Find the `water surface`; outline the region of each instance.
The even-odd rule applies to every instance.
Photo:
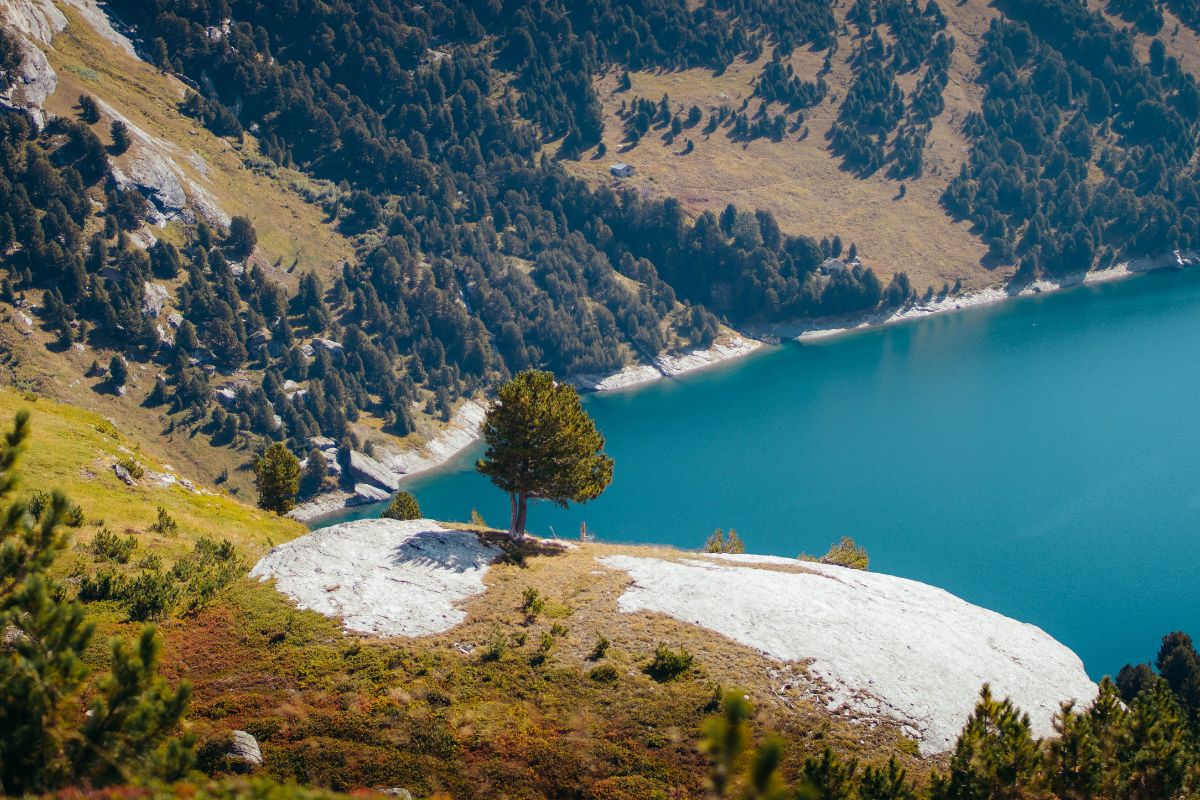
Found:
[[[715,527],[736,528],[751,551],[786,556],[822,552],[841,535],[851,535],[870,552],[871,569],[928,582],[978,604],[1039,626],[1079,653],[1093,678],[1114,672],[1127,661],[1152,659],[1162,634],[1179,628],[1200,636],[1200,604],[1195,591],[1200,540],[1200,272],[1164,273],[952,313],[822,341],[786,344],[734,364],[629,391],[585,398],[616,462],[614,482],[600,500],[564,511],[539,503],[530,510],[530,530],[575,538],[582,520],[602,540],[699,547]],[[476,450],[441,471],[409,482],[427,517],[464,521],[476,507],[493,526],[507,524],[508,498],[471,470]],[[341,517],[377,515],[374,507]]]

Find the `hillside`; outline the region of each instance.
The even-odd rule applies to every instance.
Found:
[[[894,751],[920,775],[928,769],[894,724],[867,725],[826,710],[800,687],[803,665],[766,659],[754,649],[657,615],[640,615],[635,625],[619,619],[615,603],[629,581],[617,571],[598,579],[590,573],[597,555],[657,551],[596,545],[583,552],[529,548],[523,563],[501,560],[487,570],[487,594],[465,607],[466,622],[425,636],[380,639],[344,633],[336,622],[311,611],[297,611],[271,584],[241,576],[193,611],[183,601],[156,616],[165,646],[164,671],[171,680],[189,679],[194,687],[190,728],[199,738],[200,767],[220,770],[220,750],[232,730],[247,730],[257,738],[265,760],[261,775],[341,790],[405,785],[419,797],[445,790],[455,797],[484,796],[503,786],[507,796],[557,796],[564,786],[590,797],[647,797],[675,786],[700,790],[705,764],[694,740],[718,685],[746,687],[761,704],[760,724],[799,733],[808,744],[788,756],[791,765],[828,744],[875,761]],[[205,537],[233,542],[241,574],[273,547],[304,533],[298,524],[253,510],[187,482],[158,459],[154,445],[133,440],[100,417],[60,404],[1,391],[0,414],[9,419],[19,406],[32,409],[34,436],[22,469],[25,486],[62,488],[83,509],[84,522],[56,568],[73,591],[106,572],[130,576],[169,569]],[[88,599],[84,608],[101,626],[90,660],[105,665],[107,637],[134,635],[140,628],[127,601]],[[659,683],[641,671],[660,640],[695,653],[696,666],[679,679]],[[105,531],[136,542],[125,564],[99,554],[95,537]],[[620,666],[612,681],[588,676],[595,663],[587,658],[600,633],[612,640],[603,663]],[[131,487],[119,480],[112,465],[132,456],[147,472]],[[522,606],[525,589],[538,586],[544,605],[532,616]],[[160,507],[178,524],[176,532],[154,532]],[[553,649],[537,654],[553,628]],[[430,576],[438,568],[416,564]]]
[[[773,339],[829,319],[871,322],[921,308],[954,307],[979,295],[1072,281],[1085,272],[1195,249],[1195,188],[1196,38],[1185,7],[1167,8],[1157,29],[1115,4],[1093,13],[1052,0],[1012,3],[790,2],[773,11],[756,2],[653,2],[638,10],[601,2],[592,14],[522,2],[505,11],[450,3],[436,14],[398,0],[321,6],[299,18],[289,4],[25,0],[5,4],[3,103],[23,113],[6,115],[4,255],[5,381],[107,414],[138,435],[169,437],[181,465],[234,493],[250,490],[248,463],[269,441],[282,441],[300,457],[337,451],[328,473],[304,491],[329,505],[353,496],[352,450],[390,470],[379,490],[469,442],[481,402],[508,376],[533,366],[591,388],[619,386],[748,351],[737,330]],[[105,369],[116,355],[132,366],[128,386],[113,386]],[[638,173],[614,180],[608,169],[619,158]]]
[[[701,722],[711,712],[718,687],[742,687],[758,706],[756,728],[786,732],[792,741],[785,765],[790,773],[831,745],[840,755],[880,764],[894,753],[918,779],[940,760],[919,758],[915,728],[903,728],[890,711],[881,712],[866,693],[847,703],[844,685],[824,683],[828,663],[778,653],[768,644],[730,638],[666,614],[635,611],[639,592],[654,591],[656,583],[636,571],[656,564],[726,569],[732,581],[757,582],[827,574],[841,584],[837,568],[774,565],[717,567],[718,560],[665,549],[594,544],[566,549],[534,542],[514,550],[497,531],[448,530],[441,536],[483,543],[444,550],[428,539],[410,543],[409,556],[386,565],[366,559],[350,545],[358,528],[383,557],[394,549],[378,527],[409,535],[414,523],[362,522],[304,537],[302,527],[213,494],[160,462],[153,444],[133,440],[93,413],[0,391],[0,414],[10,418],[18,406],[32,409],[34,436],[22,468],[25,486],[62,488],[82,509],[83,522],[56,569],[101,629],[89,658],[99,668],[108,661],[103,642],[110,636],[132,637],[140,629],[131,600],[90,598],[87,585],[109,575],[167,574],[204,539],[231,541],[236,559],[233,578],[198,606],[190,589],[155,615],[165,646],[164,674],[194,684],[190,728],[198,737],[199,767],[223,774],[220,757],[231,730],[250,731],[265,758],[260,775],[338,790],[405,786],[418,797],[444,791],[453,796],[559,796],[565,786],[585,797],[649,797],[676,790],[701,792],[706,762],[695,746]],[[254,575],[280,570],[280,590],[314,577],[334,607],[352,597],[369,613],[403,620],[383,638],[343,632],[337,620],[297,608],[270,583],[242,575],[264,555]],[[1012,684],[1028,700],[1091,686],[1073,656],[1035,629],[1027,630],[1050,650],[1022,643],[1028,679],[1040,674],[1051,684]],[[660,642],[695,659],[680,675],[663,678],[649,670]],[[124,563],[96,539],[114,535],[135,542]],[[144,466],[145,475],[127,486],[113,467],[130,459]],[[326,540],[336,549],[303,555],[312,540]],[[154,530],[162,512],[177,523],[176,530]],[[970,687],[954,718],[964,718],[976,687]],[[465,559],[475,550],[482,556],[473,575]],[[609,643],[596,655],[601,636]]]
[[[930,586],[836,566],[751,556],[715,556],[655,547],[560,543],[531,539],[517,546],[496,530],[419,522],[361,521],[305,535],[301,526],[213,494],[161,462],[152,442],[142,446],[99,416],[45,400],[2,391],[0,415],[29,406],[35,433],[21,468],[25,486],[64,488],[82,512],[54,571],[100,629],[86,660],[98,670],[109,664],[104,639],[135,636],[146,619],[156,621],[164,646],[162,670],[170,685],[191,681],[188,731],[196,737],[196,774],[177,788],[147,787],[152,795],[306,797],[271,780],[357,793],[405,789],[416,797],[700,797],[712,773],[709,756],[697,746],[735,688],[756,708],[744,731],[748,744],[784,736],[778,780],[815,780],[839,800],[880,797],[856,790],[888,774],[900,797],[961,798],[927,786],[930,772],[961,768],[964,748],[1027,746],[1060,753],[1050,719],[1058,700],[1095,693],[1075,656],[1039,630],[964,603]],[[1128,743],[1094,768],[1127,782],[1158,768],[1160,735],[1187,742],[1171,691],[1134,671],[1120,678],[1129,713],[1116,713],[1117,689],[1106,680],[1094,705],[1069,718],[1095,735]],[[987,699],[968,717],[977,682],[984,679],[1031,711],[1029,723]],[[262,763],[253,767],[229,754],[234,730],[252,736]],[[1049,757],[1023,767],[1014,780],[1036,786],[1061,767]],[[971,739],[988,719],[1002,740]],[[115,467],[145,470],[127,484]],[[1139,769],[1118,773],[1136,755]]]

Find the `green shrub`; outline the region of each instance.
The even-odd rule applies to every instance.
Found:
[[[421,512],[416,499],[410,492],[402,491],[396,495],[381,516],[388,519],[403,520],[413,520],[421,518]]]
[[[493,635],[489,642],[483,649],[481,655],[481,659],[485,662],[493,662],[498,661],[502,658],[508,647],[508,640],[503,631],[497,630]]]
[[[549,632],[551,636],[558,638],[565,638],[568,633],[568,628],[560,623],[553,623]]]
[[[43,512],[50,502],[50,497],[49,493],[39,490],[33,490],[29,495],[27,501],[27,510],[31,517],[36,521],[40,520]]]
[[[531,665],[536,666],[540,665],[545,662],[554,645],[555,637],[548,632],[543,632],[538,647],[530,661]]]
[[[127,580],[110,569],[99,570],[94,576],[85,575],[81,578],[78,599],[84,602],[89,602],[121,599],[125,596]]]
[[[135,565],[138,569],[149,570],[162,570],[162,561],[159,555],[155,553],[148,553],[139,559]]]
[[[150,570],[142,572],[125,586],[123,600],[131,621],[140,622],[164,618],[170,612],[179,598],[180,588],[172,573],[166,573]]]
[[[137,539],[133,536],[121,537],[105,527],[100,529],[95,536],[91,546],[94,553],[99,559],[124,564],[128,563],[133,551],[137,545]]]
[[[535,618],[545,609],[545,600],[540,595],[539,590],[533,587],[527,587],[523,592],[521,610],[524,611],[529,618]]]
[[[98,572],[94,578],[84,577],[81,581],[79,599],[84,601],[107,600],[121,600],[132,621],[159,619],[177,610],[184,615],[193,613],[207,606],[224,590],[244,574],[247,568],[231,542],[200,538],[191,553],[179,559],[171,569],[164,572],[161,568],[161,559],[152,553],[139,561],[140,573],[131,579],[106,571]],[[108,531],[97,534],[97,541]]]
[[[65,514],[64,519],[65,524],[73,528],[79,528],[84,524],[85,520],[84,513],[81,507],[77,504],[71,503],[68,507]]]
[[[203,537],[195,543],[192,553],[176,562],[171,572],[175,579],[182,585],[183,614],[193,613],[207,606],[225,589],[231,585],[247,571],[247,565],[238,555],[234,546],[229,540],[216,541],[207,537]]]
[[[865,548],[858,546],[851,537],[845,536],[839,542],[831,547],[825,555],[818,558],[801,553],[799,560],[840,566],[867,571],[869,562],[868,555]]]
[[[654,657],[645,670],[648,675],[658,682],[665,682],[673,680],[690,670],[693,664],[693,655],[685,648],[681,646],[678,652],[671,650],[665,643],[660,642],[656,650]]]
[[[593,661],[601,660],[605,655],[610,645],[609,639],[601,633],[598,637],[593,649],[587,657],[588,660]]]
[[[157,519],[149,528],[149,532],[164,536],[172,536],[176,534],[178,530],[178,524],[162,506],[157,506]]]
[[[144,477],[145,471],[141,464],[133,456],[129,456],[119,460],[117,463],[126,470],[133,479],[140,479]]]
[[[717,528],[707,540],[703,552],[712,553],[722,553],[739,554],[745,552],[745,545],[734,529],[730,530],[727,538],[721,528]]]
[[[608,684],[613,684],[617,682],[619,678],[619,674],[617,668],[611,664],[604,664],[593,667],[588,674],[590,679],[599,683]]]

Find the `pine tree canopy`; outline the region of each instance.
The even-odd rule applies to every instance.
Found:
[[[604,439],[582,407],[578,394],[572,386],[556,382],[550,372],[528,370],[519,374],[501,388],[486,417],[483,432],[488,445],[484,458],[477,463],[477,469],[511,497],[512,507],[511,534],[523,536],[527,499],[543,499],[565,508],[569,502],[583,503],[598,497],[612,480],[613,460],[603,453]]]
[[[292,509],[299,488],[300,476],[299,460],[281,443],[276,442],[267,448],[254,464],[256,485],[258,492],[258,504],[260,508],[283,515]]]

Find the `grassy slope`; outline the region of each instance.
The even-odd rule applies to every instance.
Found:
[[[190,724],[204,742],[241,728],[260,738],[269,775],[339,789],[405,785],[420,796],[443,790],[456,797],[666,797],[671,786],[697,797],[702,790],[706,762],[695,746],[717,685],[744,687],[759,706],[758,726],[788,732],[788,772],[826,744],[873,761],[898,751],[916,774],[929,768],[891,726],[857,725],[827,714],[796,687],[803,685],[803,665],[769,662],[753,651],[691,626],[650,614],[618,615],[615,604],[628,579],[617,572],[597,570],[593,557],[618,551],[677,558],[678,551],[593,544],[561,555],[533,555],[522,566],[498,564],[488,574],[489,591],[467,603],[468,621],[440,636],[388,641],[345,635],[335,623],[312,612],[297,611],[269,585],[243,579],[216,603],[192,617],[162,621],[167,675],[192,680],[196,694]],[[24,484],[31,488],[63,487],[84,509],[87,520],[57,568],[67,577],[96,569],[88,544],[101,517],[113,532],[133,532],[139,543],[134,559],[154,551],[168,564],[200,535],[231,539],[250,564],[270,546],[303,533],[302,527],[217,496],[193,494],[180,487],[126,486],[116,479],[110,465],[139,444],[93,413],[0,390],[0,417],[9,418],[21,406],[33,410],[34,440],[23,466]],[[698,667],[678,681],[657,684],[641,671],[660,640],[694,652]],[[114,603],[93,603],[87,607],[101,627],[90,657],[101,666],[110,635],[133,636],[138,629]],[[615,666],[619,677],[612,685],[591,680],[588,656],[601,633],[613,642],[603,662]],[[160,504],[180,522],[175,537],[157,537],[146,532]],[[537,586],[548,600],[544,613],[530,621],[520,609],[522,592]],[[557,623],[565,628],[543,664],[532,658],[544,633]],[[159,445],[148,443],[137,457],[149,469],[164,470]],[[499,637],[509,644],[498,660],[483,659],[484,647]]]
[[[616,114],[623,98],[643,97],[656,101],[667,92],[674,107],[699,105],[705,116],[723,103],[736,108],[753,93],[753,82],[770,54],[752,65],[740,60],[719,76],[700,69],[658,73],[631,73],[632,91],[615,93],[618,75],[615,71],[598,80],[597,90],[604,105],[606,157],[592,160],[590,153],[569,168],[594,182],[608,181],[608,164],[621,159],[637,166],[640,174],[628,183],[654,195],[676,195],[690,211],[719,210],[729,203],[772,210],[784,231],[821,237],[840,234],[845,242],[856,241],[862,258],[886,279],[893,272],[906,270],[919,290],[961,277],[965,288],[978,288],[1006,279],[1008,271],[992,271],[982,264],[986,249],[967,223],[955,223],[941,208],[938,198],[968,153],[960,125],[970,111],[979,108],[980,94],[974,79],[978,41],[995,11],[979,0],[969,0],[965,4],[939,3],[948,18],[947,32],[957,39],[944,111],[935,121],[926,152],[926,171],[920,179],[906,181],[907,195],[898,198],[899,182],[885,177],[886,168],[863,180],[841,169],[841,159],[831,154],[826,136],[854,77],[848,63],[855,41],[844,32],[829,76],[830,94],[821,105],[805,111],[808,134],[789,134],[778,144],[762,138],[746,144],[727,139],[725,128],[705,137],[702,122],[667,146],[652,132],[635,148],[622,154],[623,122]],[[825,53],[800,49],[791,57],[798,76],[815,81]],[[897,76],[906,97],[916,84],[919,72]],[[686,156],[676,156],[688,135],[695,141],[695,151]],[[844,4],[834,9],[840,22],[848,6]],[[880,35],[890,41],[886,26],[879,27]],[[759,101],[752,98],[749,108],[756,111]]]

